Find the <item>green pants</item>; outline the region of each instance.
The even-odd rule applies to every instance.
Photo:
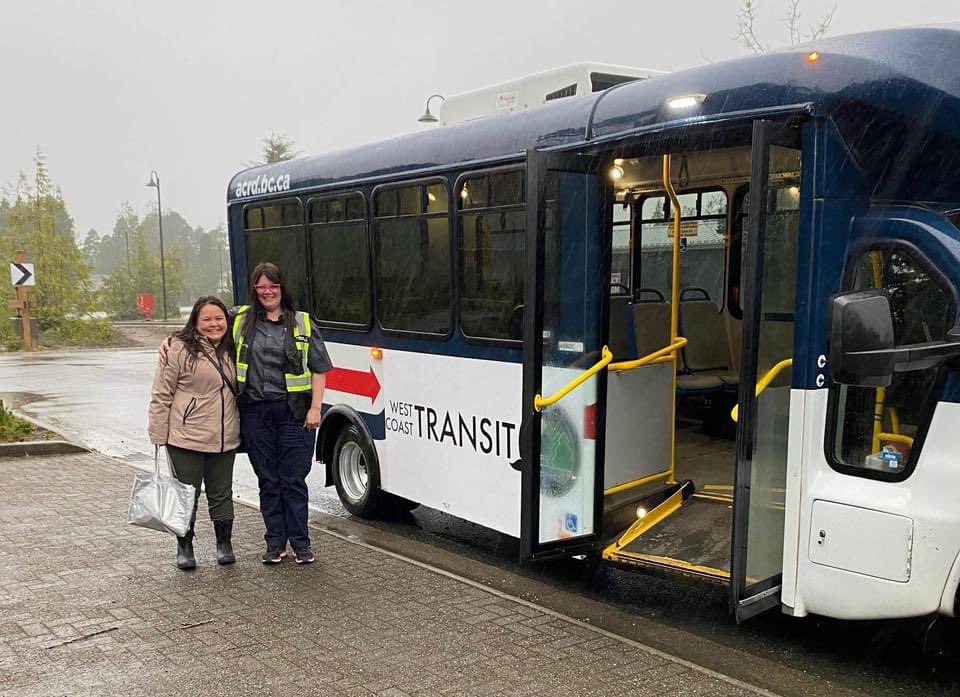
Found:
[[[196,497],[198,503],[202,482],[205,486],[210,519],[214,521],[233,519],[234,513],[232,485],[235,451],[220,453],[206,453],[168,445],[167,449],[171,463],[171,468],[176,477],[182,482],[192,484],[196,490]],[[195,505],[191,528],[196,516]]]

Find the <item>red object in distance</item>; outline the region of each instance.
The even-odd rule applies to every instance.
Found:
[[[150,320],[154,307],[154,298],[152,293],[146,292],[142,293],[137,293],[136,301],[137,307],[143,314],[145,320]]]

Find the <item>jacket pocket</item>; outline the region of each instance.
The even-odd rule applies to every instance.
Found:
[[[198,402],[197,398],[193,397],[188,403],[183,411],[182,422],[185,426],[187,420],[194,411],[196,410]]]

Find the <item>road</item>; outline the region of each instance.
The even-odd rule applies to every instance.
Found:
[[[477,581],[495,586],[507,571],[582,599],[582,606],[600,607],[600,612],[617,622],[619,632],[684,657],[696,641],[718,647],[712,668],[736,675],[738,667],[730,661],[742,660],[744,654],[763,667],[771,686],[784,695],[956,695],[960,686],[958,661],[932,664],[920,658],[923,622],[839,622],[820,618],[792,619],[772,611],[738,628],[727,613],[725,590],[689,585],[603,566],[599,571],[573,561],[546,566],[517,567],[515,540],[422,507],[399,520],[364,523],[365,536],[373,544],[385,544],[388,537],[425,542],[439,553],[458,560],[458,574],[471,567]],[[152,449],[146,434],[146,412],[156,355],[154,350],[85,351],[86,352],[0,354],[0,397],[21,413],[65,435],[68,439],[138,466],[152,465]],[[348,518],[332,488],[325,489],[316,470],[310,477],[311,505],[317,512]],[[245,500],[256,501],[256,482],[246,458],[239,456],[236,469],[235,492]],[[584,609],[575,602],[556,608],[577,617]],[[724,650],[742,658],[724,659]]]
[[[102,351],[48,352],[0,355],[0,394],[6,403],[25,415],[72,441],[138,466],[152,466],[154,451],[147,434],[147,408],[156,362],[156,349]],[[322,473],[315,471],[308,478],[312,507],[342,516],[346,514],[333,489],[323,488]],[[246,455],[239,455],[235,467],[235,493],[245,500],[257,501],[257,482]]]

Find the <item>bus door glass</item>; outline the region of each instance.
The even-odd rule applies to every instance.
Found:
[[[742,362],[738,401],[737,459],[731,577],[731,608],[739,622],[779,603],[783,566],[784,514],[788,441],[790,434],[790,408],[800,202],[799,182],[800,160],[799,131],[770,121],[756,121],[753,129],[752,168],[741,277],[743,317]]]
[[[599,539],[603,476],[604,409],[607,365],[612,357],[605,347],[610,276],[610,233],[611,189],[600,173],[601,161],[583,156],[532,151],[527,158],[527,225],[524,309],[522,464],[521,558],[528,559],[567,555],[595,547]]]

